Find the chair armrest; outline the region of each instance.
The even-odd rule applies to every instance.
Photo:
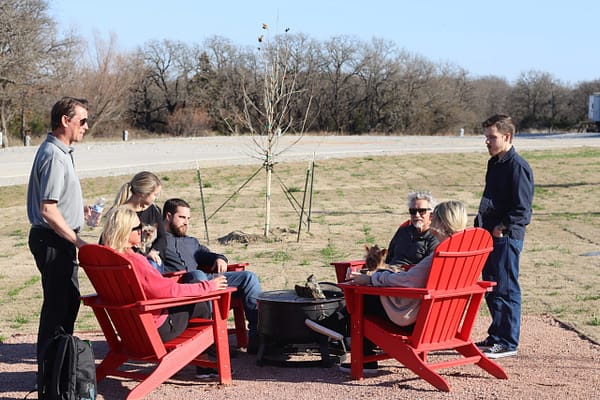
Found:
[[[336,266],[355,267],[361,267],[365,265],[365,261],[364,259],[362,260],[351,260],[345,261],[331,262],[330,265]]]
[[[249,264],[248,262],[244,262],[242,263],[238,263],[228,264],[227,271],[228,272],[235,272],[244,271],[245,269]]]
[[[141,312],[145,312],[184,305],[193,304],[200,302],[215,300],[225,301],[227,305],[226,309],[228,309],[231,295],[238,288],[228,287],[227,288],[210,292],[203,295],[172,298],[163,298],[140,301],[135,303],[115,305],[105,303],[98,295],[87,295],[81,297],[85,305],[98,308],[99,307],[109,309],[117,309],[122,310],[136,308]],[[224,311],[222,315],[227,315]]]
[[[417,298],[427,298],[431,293],[431,289],[421,288],[393,287],[356,285],[349,283],[341,283],[337,285],[342,288],[346,294],[347,291],[351,295],[357,294],[362,295],[373,295],[394,297]]]
[[[233,272],[244,271],[246,266],[250,265],[249,264],[248,262],[243,262],[241,263],[236,263],[228,264],[227,268],[227,272]],[[198,268],[206,273],[214,273],[213,269],[212,271],[212,266],[198,266]]]
[[[187,271],[182,270],[180,271],[166,272],[162,274],[164,277],[172,279],[176,281],[179,281],[181,278]]]
[[[142,301],[136,303],[137,307],[142,311],[148,311],[185,305],[222,298],[230,298],[232,292],[234,292],[238,289],[231,287],[227,287],[227,288],[210,292],[204,295],[172,298],[168,298],[154,299]]]
[[[348,268],[352,268],[354,270],[359,270],[365,266],[365,260],[363,259],[361,260],[353,260],[336,262],[332,262],[329,264],[335,267],[336,278],[338,283],[341,283],[345,281],[346,273]]]
[[[494,286],[496,286],[496,282],[494,281],[480,281],[476,283],[481,287],[486,289],[487,292],[492,291]]]

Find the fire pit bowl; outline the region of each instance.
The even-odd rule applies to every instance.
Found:
[[[299,297],[294,290],[279,290],[263,292],[258,298],[258,330],[260,342],[257,361],[259,365],[268,360],[264,358],[266,346],[277,346],[281,348],[286,345],[295,344],[318,343],[320,348],[323,365],[330,364],[329,353],[327,349],[328,341],[326,337],[315,332],[308,328],[304,322],[306,318],[318,321],[329,316],[344,305],[344,299],[342,290],[334,284],[325,282],[320,284],[326,299],[316,299]]]

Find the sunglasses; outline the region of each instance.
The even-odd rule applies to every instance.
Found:
[[[82,118],[84,119],[80,119],[79,122],[80,126],[84,126],[87,122],[88,124],[88,118]],[[74,117],[70,117],[69,120],[70,120]]]
[[[417,213],[417,212],[422,216],[426,214],[427,212],[431,210],[431,208],[409,208],[409,214],[412,215],[416,215]]]
[[[134,227],[133,227],[131,231],[133,232],[137,231],[141,232],[143,228],[143,224],[141,222],[138,226]]]

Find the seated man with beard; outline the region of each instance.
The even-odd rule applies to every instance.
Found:
[[[165,235],[154,242],[152,248],[158,251],[163,262],[165,272],[188,271],[182,279],[195,281],[211,279],[217,274],[226,276],[228,286],[238,288],[232,296],[241,296],[243,303],[249,331],[247,353],[257,354],[259,344],[257,328],[258,315],[257,298],[262,291],[258,278],[254,273],[249,271],[227,272],[227,259],[224,255],[212,252],[195,238],[187,235],[188,226],[190,218],[190,205],[182,199],[173,198],[166,201],[163,207],[163,220],[165,231]],[[211,272],[205,273],[198,267],[211,267]]]

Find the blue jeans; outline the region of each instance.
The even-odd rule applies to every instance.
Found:
[[[258,337],[257,325],[258,319],[258,311],[257,298],[262,292],[258,277],[253,272],[247,271],[238,271],[234,272],[224,272],[229,287],[236,287],[237,291],[233,293],[233,297],[241,297],[244,306],[244,310],[248,323],[249,337]],[[193,279],[200,280],[207,280],[212,279],[213,274],[207,274],[200,270],[186,272],[182,278],[182,282],[189,282]]]
[[[506,346],[510,350],[516,350],[519,344],[521,311],[521,292],[518,280],[519,271],[520,255],[523,245],[523,241],[504,236],[499,238],[493,238],[493,250],[490,254],[482,273],[483,280],[495,281],[497,284],[492,291],[486,294],[485,299],[493,322],[488,329],[489,339],[494,343],[499,343]]]

